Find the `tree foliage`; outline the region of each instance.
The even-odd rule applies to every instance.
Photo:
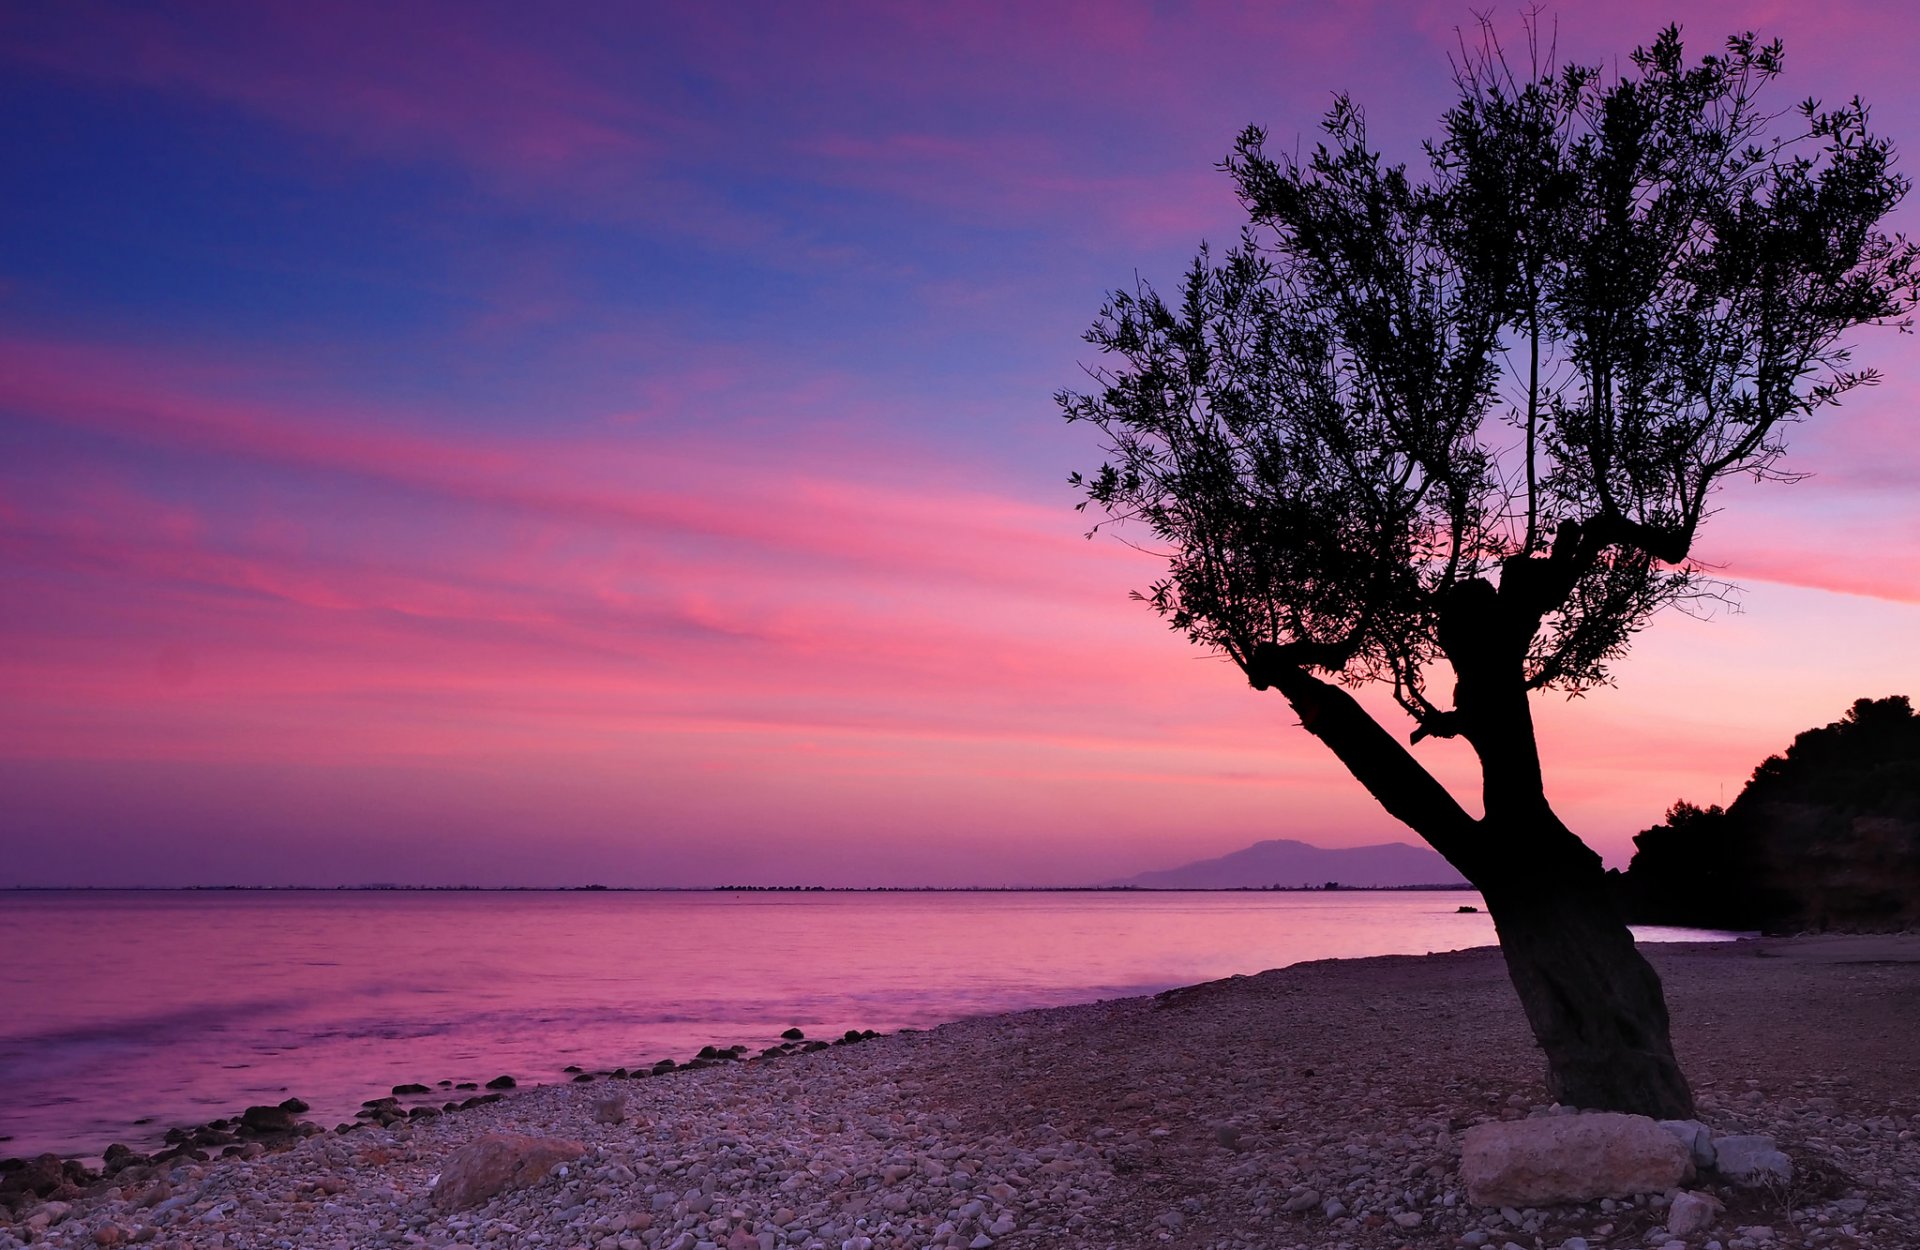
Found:
[[[1920,918],[1920,720],[1907,696],[1856,700],[1838,721],[1799,733],[1784,753],[1768,756],[1728,808],[1676,801],[1662,823],[1637,834],[1631,868],[1619,882],[1629,909],[1643,922],[1791,931],[1811,927],[1906,928]]]
[[[1057,396],[1065,416],[1103,431],[1109,462],[1074,482],[1109,519],[1139,523],[1167,550],[1168,570],[1141,595],[1178,630],[1250,667],[1261,652],[1350,681],[1387,680],[1423,734],[1470,733],[1431,676],[1489,627],[1520,657],[1526,688],[1580,691],[1600,682],[1657,608],[1701,592],[1692,544],[1727,478],[1780,478],[1786,428],[1877,378],[1849,360],[1847,332],[1868,323],[1905,326],[1916,297],[1915,247],[1881,223],[1909,189],[1861,102],[1770,109],[1765,90],[1782,71],[1781,45],[1737,35],[1718,53],[1690,63],[1670,26],[1619,75],[1545,59],[1519,75],[1490,35],[1455,64],[1459,94],[1415,174],[1371,146],[1362,110],[1341,96],[1308,155],[1275,154],[1262,129],[1245,130],[1224,164],[1251,216],[1240,241],[1221,255],[1203,246],[1173,299],[1144,284],[1111,295],[1087,338],[1106,356],[1091,389]],[[1451,609],[1492,594],[1505,606],[1493,624]]]

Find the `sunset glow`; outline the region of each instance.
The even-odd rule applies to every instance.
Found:
[[[1066,474],[1100,462],[1090,433],[1063,425],[1048,398],[1094,356],[1079,338],[1107,290],[1140,276],[1170,289],[1201,239],[1231,240],[1243,216],[1215,162],[1246,123],[1307,144],[1334,90],[1366,104],[1377,140],[1408,161],[1452,93],[1447,60],[1471,11],[1454,5],[1262,6],[1169,17],[1157,6],[631,6],[556,25],[534,7],[233,5],[164,14],[145,5],[14,6],[0,21],[0,141],[12,185],[0,203],[0,884],[1087,884],[1289,836],[1332,846],[1408,839],[1286,710],[1127,599],[1159,566],[1077,515]],[[1920,348],[1888,330],[1859,340],[1886,380],[1792,434],[1794,483],[1729,488],[1697,551],[1742,593],[1707,619],[1661,617],[1605,690],[1539,705],[1550,790],[1567,822],[1617,866],[1672,800],[1731,798],[1759,759],[1863,697],[1920,691]],[[1562,13],[1560,54],[1609,61],[1679,19],[1696,53],[1751,25],[1787,43],[1780,103],[1860,94],[1905,153],[1920,153],[1919,16],[1890,10],[1636,3]],[[1473,805],[1463,746],[1426,742],[1417,751]]]

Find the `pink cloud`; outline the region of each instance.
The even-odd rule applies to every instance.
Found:
[[[769,820],[831,781],[850,826],[867,829],[928,784],[953,793],[955,821],[997,792],[1021,820],[1065,828],[1097,811],[1128,839],[1175,826],[1364,840],[1398,834],[1275,699],[1252,694],[1230,667],[1190,649],[1122,594],[1151,575],[1152,562],[1113,543],[1085,543],[1065,502],[1034,501],[899,444],[871,462],[795,433],[765,442],[754,459],[696,437],[618,425],[540,441],[459,433],[409,415],[235,397],[246,368],[93,345],[0,341],[0,401],[15,418],[96,434],[258,474],[320,474],[390,492],[368,500],[393,527],[380,545],[283,510],[273,492],[250,487],[187,504],[148,491],[135,464],[0,489],[0,561],[9,569],[0,660],[0,758],[373,768],[404,759],[435,769],[506,759],[523,788],[620,758],[678,820]],[[1711,626],[1671,619],[1644,637],[1617,690],[1541,709],[1543,736],[1562,811],[1612,857],[1669,802],[1737,785],[1760,757],[1892,673],[1913,674],[1898,603],[1858,614],[1856,663],[1784,673],[1779,647],[1803,647],[1806,594],[1757,582],[1748,614]],[[1800,531],[1841,533],[1821,492],[1795,488],[1737,501],[1716,524],[1738,576],[1841,585],[1846,563],[1793,557],[1766,535],[1767,504],[1804,497]],[[1454,744],[1428,744],[1421,753],[1470,802],[1473,770]],[[717,800],[715,777],[752,778],[751,799]],[[1378,693],[1367,695],[1389,725],[1406,728]],[[1762,670],[1776,683],[1763,701],[1750,688]],[[618,793],[642,782],[598,780]]]

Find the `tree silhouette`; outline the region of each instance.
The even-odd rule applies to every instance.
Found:
[[[1719,484],[1733,476],[1780,479],[1785,428],[1877,378],[1850,363],[1845,334],[1864,324],[1905,324],[1916,297],[1915,248],[1880,224],[1909,188],[1861,103],[1767,110],[1761,96],[1782,68],[1781,45],[1737,35],[1721,54],[1688,63],[1677,26],[1668,28],[1619,75],[1555,63],[1529,28],[1530,68],[1516,74],[1490,30],[1455,63],[1458,93],[1417,177],[1371,148],[1362,111],[1340,96],[1310,156],[1272,155],[1260,128],[1246,130],[1225,162],[1251,217],[1238,245],[1219,257],[1203,245],[1172,304],[1145,284],[1112,294],[1086,339],[1107,354],[1090,391],[1058,395],[1065,417],[1101,429],[1109,463],[1074,482],[1108,519],[1143,526],[1168,553],[1166,573],[1139,596],[1195,642],[1231,657],[1257,690],[1275,689],[1385,809],[1420,834],[1483,892],[1523,1007],[1548,1060],[1550,1092],[1570,1105],[1687,1116],[1692,1095],[1673,1057],[1659,979],[1634,948],[1595,855],[1556,816],[1546,797],[1529,696],[1594,687],[1658,608],[1715,591],[1688,560]],[[1422,737],[1463,738],[1482,771],[1482,815],[1474,816],[1342,687],[1385,682]]]

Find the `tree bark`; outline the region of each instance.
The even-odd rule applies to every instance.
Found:
[[[1570,1106],[1684,1120],[1693,1116],[1693,1096],[1672,1050],[1666,1004],[1659,976],[1637,949],[1596,856],[1550,816],[1551,827],[1512,831],[1503,865],[1490,880],[1477,881],[1494,921],[1511,979],[1547,1064],[1547,1086],[1554,1100]]]
[[[1600,858],[1559,821],[1544,797],[1540,763],[1522,670],[1525,630],[1501,627],[1491,586],[1466,590],[1453,625],[1458,709],[1482,768],[1485,815],[1477,821],[1345,691],[1308,673],[1277,648],[1258,648],[1244,666],[1255,687],[1279,689],[1309,730],[1329,748],[1387,811],[1418,833],[1480,890],[1495,923],[1512,982],[1547,1063],[1548,1092],[1566,1106],[1691,1119],[1692,1095],[1671,1047],[1668,1015],[1659,976],[1639,953],[1607,882]]]

